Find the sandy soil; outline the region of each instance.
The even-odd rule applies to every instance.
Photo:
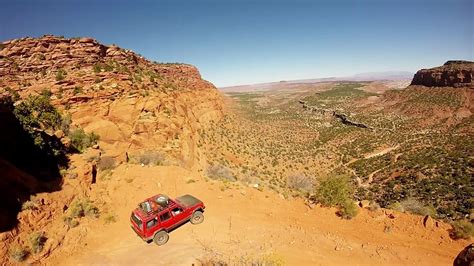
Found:
[[[404,214],[382,209],[374,212],[364,209],[352,220],[343,220],[335,215],[336,210],[315,206],[311,208],[300,199],[286,199],[272,191],[266,189],[262,191],[240,185],[225,186],[220,181],[207,181],[198,174],[174,166],[142,167],[138,165],[120,165],[109,180],[99,180],[91,192],[91,198],[98,202],[105,202],[104,206],[98,206],[116,214],[117,222],[111,223],[82,219],[80,226],[73,228],[66,238],[64,246],[42,263],[57,265],[89,265],[93,264],[134,265],[152,264],[157,265],[189,265],[205,258],[213,258],[232,263],[255,261],[264,258],[268,261],[281,262],[290,265],[450,265],[457,254],[469,242],[450,240],[448,233],[449,225],[431,220],[424,226],[423,217]],[[206,203],[205,222],[199,225],[185,224],[171,233],[169,241],[166,245],[159,247],[152,243],[148,244],[139,239],[129,227],[129,216],[132,209],[143,199],[159,192],[174,196],[191,193]]]

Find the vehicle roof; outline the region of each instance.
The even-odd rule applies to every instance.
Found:
[[[134,214],[137,214],[142,221],[147,220],[154,217],[162,212],[163,212],[178,205],[175,200],[172,199],[165,195],[161,194],[156,195],[148,198],[141,202],[140,204],[144,202],[149,202],[156,198],[161,196],[165,196],[168,197],[169,203],[167,207],[163,207],[158,209],[157,211],[145,212],[142,208],[138,207],[133,210]]]

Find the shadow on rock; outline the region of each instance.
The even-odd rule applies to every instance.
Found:
[[[57,137],[48,135],[47,133],[40,131],[35,132],[35,137],[25,130],[13,112],[14,107],[12,101],[7,98],[2,98],[0,102],[0,188],[0,232],[8,231],[14,228],[18,224],[17,215],[21,211],[23,203],[29,199],[32,194],[43,192],[52,192],[61,189],[62,179],[60,172],[61,167],[67,168],[68,160],[65,154],[65,147]],[[45,142],[49,145],[38,146],[39,141]]]

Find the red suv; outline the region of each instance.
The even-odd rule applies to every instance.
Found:
[[[132,212],[130,222],[131,220],[131,226],[138,236],[149,243],[152,239],[157,245],[163,245],[168,241],[169,237],[168,232],[189,220],[193,224],[197,224],[202,223],[204,219],[203,212],[205,208],[203,202],[190,195],[186,195],[179,197],[174,200],[170,199],[165,195],[159,194],[145,200]]]

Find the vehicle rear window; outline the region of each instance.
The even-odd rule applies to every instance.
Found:
[[[142,227],[142,222],[136,215],[132,213],[131,218],[137,226],[141,229]]]

